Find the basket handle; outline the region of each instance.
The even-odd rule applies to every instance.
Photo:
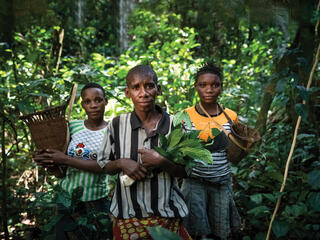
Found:
[[[73,106],[76,95],[77,90],[78,86],[78,85],[76,82],[73,87],[71,97],[69,103],[69,108],[67,118],[68,123],[70,119]]]
[[[79,84],[75,83],[72,90],[71,97],[69,102],[69,106],[67,118],[66,120],[67,124],[67,131],[65,145],[63,149],[64,154],[67,150],[69,144],[70,138],[69,128],[68,124],[69,126],[69,121],[70,119],[73,106],[76,95],[77,90],[78,86],[78,85]]]
[[[218,128],[219,128],[224,131],[224,132],[231,140],[233,142],[239,147],[245,151],[248,151],[249,148],[244,147],[241,143],[224,128],[223,125],[219,124],[218,122],[214,120],[214,118],[210,116],[210,115],[204,108],[201,103],[200,101],[199,104],[199,105],[201,109],[214,124],[218,126]]]

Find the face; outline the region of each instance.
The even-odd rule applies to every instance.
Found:
[[[195,88],[198,93],[201,103],[206,104],[216,103],[219,95],[220,95],[222,89],[221,82],[220,78],[216,75],[211,73],[206,73],[199,76]]]
[[[131,98],[135,108],[135,110],[140,111],[149,111],[153,109],[154,110],[156,97],[160,94],[160,86],[157,85],[153,80],[151,76],[147,76],[136,74],[129,76],[128,82],[128,86],[125,90],[126,97]]]
[[[88,119],[94,120],[103,119],[105,108],[107,101],[104,96],[102,90],[98,88],[87,88],[82,94],[82,100],[81,104],[85,111],[88,117]]]

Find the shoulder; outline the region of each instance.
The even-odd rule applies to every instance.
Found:
[[[197,115],[197,110],[196,112],[195,106],[191,106],[193,107],[186,108],[185,110],[188,114],[189,116],[196,115]]]
[[[71,134],[73,134],[84,129],[84,123],[83,125],[84,120],[71,120],[69,123],[69,129]]]
[[[195,111],[195,106],[191,106],[191,107],[185,109],[186,113],[187,112]]]
[[[224,110],[226,114],[230,117],[231,120],[236,121],[237,121],[238,117],[236,113],[237,112],[235,112],[232,110],[228,108],[225,108]]]

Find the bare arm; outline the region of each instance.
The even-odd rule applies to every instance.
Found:
[[[97,161],[93,160],[84,160],[72,157],[67,155],[60,151],[53,149],[46,149],[45,152],[41,153],[36,153],[34,157],[34,160],[39,164],[46,165],[55,164],[53,163],[65,165],[79,169],[95,173],[103,173],[103,169],[98,165]]]
[[[184,166],[175,164],[175,163],[167,159],[154,150],[152,149],[139,149],[138,151],[141,155],[141,159],[143,163],[143,166],[147,168],[150,167],[159,167],[164,171],[168,172],[171,176],[178,177],[187,177],[187,174]]]

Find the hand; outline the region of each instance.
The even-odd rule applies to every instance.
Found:
[[[165,162],[166,160],[166,158],[165,158],[156,151],[152,149],[139,149],[138,152],[139,153],[141,154],[141,159],[143,163],[143,166],[147,168],[159,167],[161,168]]]
[[[131,159],[126,158],[122,158],[124,159],[121,159],[121,169],[123,170],[124,174],[128,175],[130,177],[135,180],[140,180],[145,178],[145,175],[147,172],[146,168],[137,162]]]
[[[65,164],[68,159],[68,156],[62,152],[58,150],[52,149],[48,149],[44,150],[37,150],[34,155],[34,160],[38,163],[36,164],[42,165],[48,167],[53,166],[56,164]]]

